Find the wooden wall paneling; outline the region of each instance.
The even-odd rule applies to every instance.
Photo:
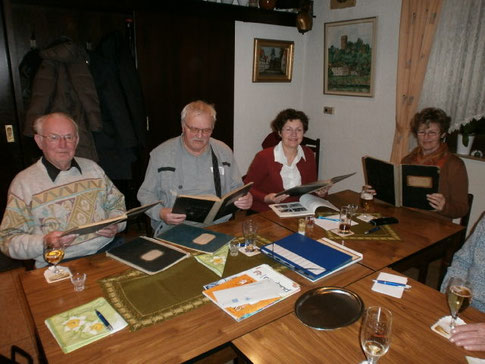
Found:
[[[215,104],[218,114],[216,128],[213,136],[232,146],[233,142],[234,49],[234,20],[180,13],[135,11],[135,23],[139,71],[143,87],[147,112],[150,119],[149,141],[148,146],[150,150],[169,138],[180,135],[180,113],[183,107],[192,100],[201,99]]]

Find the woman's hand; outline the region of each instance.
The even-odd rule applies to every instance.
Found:
[[[79,234],[71,234],[63,236],[62,237],[63,232],[61,231],[54,231],[45,235],[43,239],[44,243],[44,244],[48,244],[56,248],[68,246],[78,235]]]
[[[313,192],[318,196],[322,198],[326,197],[328,194],[329,189],[333,186],[332,185],[328,185],[316,191]]]
[[[111,224],[113,225],[109,225],[95,232],[99,235],[108,238],[110,238],[114,236],[118,233],[118,225],[116,224]]]
[[[185,221],[186,217],[186,215],[184,214],[180,214],[172,213],[172,208],[162,208],[160,211],[160,218],[166,223],[172,225],[177,225]]]
[[[269,193],[271,194],[267,194],[264,198],[264,202],[268,204],[273,204],[280,203],[289,197],[291,197],[290,196],[286,194],[281,194],[283,195],[276,196],[276,193]]]
[[[464,347],[464,349],[472,351],[485,351],[485,323],[477,323],[475,324],[459,325],[452,331],[452,335],[450,341],[454,343],[458,346]]]
[[[433,208],[437,211],[441,211],[443,210],[446,203],[446,199],[443,194],[438,193],[435,193],[431,194],[427,194],[426,196],[428,201]]]

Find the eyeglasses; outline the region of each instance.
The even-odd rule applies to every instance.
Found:
[[[184,124],[185,127],[190,130],[191,133],[196,134],[202,133],[204,135],[208,135],[212,133],[213,129],[214,128],[205,128],[203,129],[190,126],[186,124]]]
[[[417,134],[418,136],[422,137],[426,135],[426,136],[434,138],[435,137],[439,135],[440,133],[436,131],[426,131],[422,130],[424,131],[418,131]]]
[[[289,127],[287,127],[282,129],[283,132],[289,134],[295,133],[298,134],[303,134],[304,132],[305,131],[301,128],[294,129]]]
[[[63,139],[66,143],[73,143],[77,140],[77,136],[75,135],[68,134],[64,135],[52,134],[47,135],[43,135],[37,134],[40,136],[47,139],[48,142],[54,144],[59,142]]]

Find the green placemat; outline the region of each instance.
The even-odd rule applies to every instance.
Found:
[[[393,230],[392,225],[381,225],[379,230],[370,234],[366,235],[365,232],[375,226],[356,218],[352,219],[359,224],[351,226],[351,231],[355,234],[344,237],[336,234],[329,230],[324,230],[326,237],[333,240],[339,240],[343,239],[348,240],[390,240],[388,241],[397,240],[401,240],[398,234]],[[335,215],[335,211],[332,213],[322,213],[316,215],[318,216],[326,216]],[[371,215],[377,218],[382,216],[378,213],[371,213]]]
[[[136,270],[129,270],[119,275],[105,278],[98,281],[101,286],[108,301],[123,317],[128,322],[131,332],[174,317],[197,308],[206,303],[211,302],[201,293],[204,285],[222,279],[209,269],[197,262],[193,256],[180,262],[166,270],[155,275],[149,275]],[[287,268],[262,254],[251,257],[239,253],[238,256],[228,256],[223,278],[232,275],[261,264],[268,264],[279,272]],[[267,244],[271,242],[259,236],[257,245]]]

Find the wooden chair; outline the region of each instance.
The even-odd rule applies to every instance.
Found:
[[[319,138],[315,139],[307,138],[309,137],[304,137],[302,142],[301,144],[306,146],[310,148],[315,154],[316,165],[317,179],[319,175],[319,166],[320,144],[320,140]]]

